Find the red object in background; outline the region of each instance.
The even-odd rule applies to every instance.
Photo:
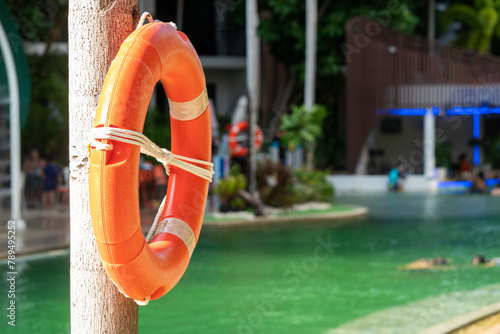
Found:
[[[231,127],[229,134],[229,145],[230,155],[234,157],[246,157],[249,153],[249,148],[242,145],[242,144],[248,137],[248,129],[249,125],[247,121],[241,121]],[[255,130],[255,146],[257,151],[262,145],[263,141],[263,134],[261,128],[257,126]]]

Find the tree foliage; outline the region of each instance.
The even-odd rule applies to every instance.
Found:
[[[23,152],[29,152],[30,149],[37,148],[44,157],[53,155],[59,163],[66,163],[68,158],[68,81],[67,56],[49,55],[45,57],[32,56],[28,57],[29,64],[32,82],[32,100],[28,120],[21,134]]]
[[[499,18],[500,12],[500,0],[475,0],[473,6],[468,4],[458,3],[451,5],[445,13],[444,18],[445,26],[449,26],[453,22],[459,22],[463,24],[459,36],[455,42],[456,45],[479,51],[488,54],[491,50],[491,44],[494,36],[500,37],[500,22]]]
[[[322,123],[327,114],[327,111],[325,107],[320,105],[314,105],[310,110],[306,110],[305,106],[292,106],[291,114],[283,115],[280,126],[280,130],[284,131],[283,140],[285,143],[292,147],[303,146],[306,150],[311,151],[315,149],[316,139],[322,134]]]
[[[32,89],[32,96],[27,123],[23,129],[21,135],[23,152],[27,152],[33,148],[37,148],[43,156],[53,155],[59,163],[67,163],[68,155],[68,67],[67,55],[56,55],[49,52],[51,45],[59,39],[67,18],[68,0],[53,0],[49,1],[37,0],[6,0],[7,5],[16,22],[18,30],[25,42],[43,42],[45,46],[41,55],[29,55],[28,60]]]
[[[318,5],[317,46],[317,71],[319,76],[330,76],[339,74],[345,62],[342,52],[339,47],[345,36],[344,26],[349,19],[357,15],[365,15],[403,32],[412,33],[418,22],[418,18],[412,13],[413,1],[373,1],[369,3],[360,0],[342,1],[319,0]],[[271,45],[271,51],[276,59],[291,68],[299,78],[303,79],[305,64],[305,0],[261,0],[259,4],[262,15],[258,32],[263,42]]]
[[[374,0],[369,2],[361,0],[342,1],[318,0],[316,91],[317,103],[325,105],[328,111],[326,121],[322,123],[323,134],[318,141],[315,158],[321,168],[328,167],[341,168],[345,162],[345,80],[343,70],[346,62],[340,46],[345,40],[345,25],[348,20],[357,15],[366,15],[383,26],[389,26],[399,31],[412,34],[418,26],[419,18],[414,13],[415,8],[426,13],[425,8],[418,2],[407,0]],[[259,11],[261,15],[258,32],[262,42],[269,45],[272,54],[278,62],[285,64],[291,77],[298,79],[289,101],[280,103],[285,111],[289,105],[295,103],[300,104],[302,95],[305,70],[305,0],[260,0],[259,5]],[[281,96],[279,91],[276,96]]]
[[[24,40],[35,42],[45,42],[50,43],[52,40],[57,38],[60,32],[61,25],[67,20],[68,0],[6,0],[6,3],[10,10],[18,26],[19,31]]]

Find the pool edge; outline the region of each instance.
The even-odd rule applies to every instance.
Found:
[[[305,222],[338,221],[346,221],[365,217],[368,213],[368,208],[362,206],[352,205],[345,205],[352,207],[352,210],[321,213],[295,215],[271,217],[256,217],[253,219],[239,219],[219,221],[220,222],[212,221],[206,221],[203,223],[203,227],[226,228],[232,227],[247,226],[268,225]]]
[[[478,310],[464,314],[444,322],[436,324],[430,327],[425,330],[418,333],[419,334],[447,334],[454,331],[458,330],[464,327],[472,324],[477,321],[496,314],[500,312],[500,302],[491,304],[481,308]]]

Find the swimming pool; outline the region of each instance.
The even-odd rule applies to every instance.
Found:
[[[344,225],[307,223],[290,226],[266,226],[231,229],[204,229],[188,270],[178,286],[161,299],[140,308],[140,332],[199,333],[324,333],[344,323],[382,309],[449,292],[469,290],[499,282],[500,268],[476,268],[468,265],[473,255],[479,253],[489,256],[500,256],[500,199],[481,195],[439,196],[384,194],[371,196],[351,196],[338,198],[338,202],[368,206],[371,211],[370,216]],[[7,333],[69,333],[69,259],[67,255],[23,262],[18,268],[17,327],[8,329]],[[430,270],[413,272],[397,270],[399,266],[417,259],[437,256],[451,258],[456,268],[448,270]],[[2,293],[0,300],[6,306],[6,296]],[[2,273],[7,269],[1,265]]]

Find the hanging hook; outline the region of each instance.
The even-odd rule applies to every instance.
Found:
[[[144,23],[145,19],[148,18],[149,22],[149,23],[153,22],[153,18],[151,14],[149,12],[145,12],[142,14],[137,27],[136,29],[140,28]]]

